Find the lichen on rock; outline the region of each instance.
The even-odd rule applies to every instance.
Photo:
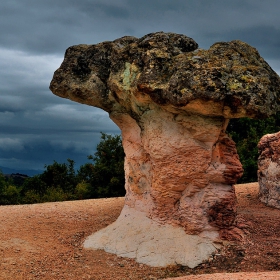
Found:
[[[209,248],[214,251],[223,236],[229,236],[235,225],[236,203],[233,185],[242,174],[243,170],[233,141],[226,135],[225,130],[230,118],[268,116],[279,110],[280,79],[254,48],[240,41],[223,42],[214,44],[209,50],[199,49],[197,44],[193,39],[179,34],[158,32],[149,34],[141,38],[127,37],[94,45],[78,45],[67,49],[63,63],[55,73],[50,88],[54,94],[82,103],[98,107],[108,112],[110,117],[121,129],[124,149],[126,155],[125,162],[126,190],[125,209],[114,225],[90,237],[93,248],[102,248],[108,251],[123,255],[127,252],[144,251],[148,241],[143,239],[146,229],[139,219],[139,230],[135,232],[134,245],[129,242],[119,243],[119,238],[114,238],[114,231],[119,234],[128,232],[126,216],[133,218],[145,216],[145,223],[152,225],[153,230],[149,236],[154,240],[155,248],[148,258],[131,253],[140,262],[156,265],[165,265],[177,263],[190,266],[194,264],[190,259],[196,258],[196,265],[209,257]],[[173,228],[174,233],[183,230],[188,240],[196,240],[208,248],[197,257],[193,249],[185,253],[183,248],[177,252],[178,257],[174,258],[165,253],[164,261],[156,263],[161,253],[170,251],[168,242],[160,242],[159,229],[168,225],[168,236]]]

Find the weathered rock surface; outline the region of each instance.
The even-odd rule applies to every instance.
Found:
[[[258,167],[258,179],[260,187],[260,191],[259,196],[261,201],[267,205],[273,207],[280,209],[280,132],[273,134],[268,134],[262,137],[258,145],[259,152]]]
[[[226,135],[225,131],[229,118],[266,116],[275,113],[279,109],[280,82],[279,77],[260,56],[256,50],[245,43],[238,41],[214,44],[209,50],[200,50],[194,40],[183,35],[159,32],[147,35],[139,39],[132,37],[124,37],[111,42],[105,42],[95,45],[80,45],[71,47],[66,51],[65,58],[60,68],[55,72],[50,88],[56,95],[76,101],[101,108],[108,112],[110,117],[121,129],[125,154],[126,194],[125,207],[120,217],[114,224],[103,231],[95,234],[86,241],[86,247],[99,248],[122,255],[137,257],[138,261],[156,265],[179,263],[190,266],[196,265],[206,259],[223,236],[229,238],[234,230],[236,210],[235,205],[236,200],[233,185],[242,174],[243,170],[236,151],[234,142]],[[170,246],[169,254],[164,254],[164,262],[160,261],[157,253],[152,253],[149,245],[145,251],[150,253],[150,258],[134,253],[154,241],[158,245],[155,250],[162,253],[160,240],[169,240],[171,228],[175,235],[183,230],[192,244],[187,253],[184,245],[178,247],[177,254],[185,257],[174,258],[171,243],[165,241],[166,247]],[[119,236],[127,236],[129,224],[134,234],[133,240],[127,240],[125,246],[121,245]],[[202,250],[198,258],[194,248],[203,244],[212,250]],[[151,226],[150,242],[142,238],[147,232],[148,220]],[[137,219],[138,231],[134,230],[135,219],[143,215],[147,218]],[[168,227],[167,238],[162,230],[163,226]]]
[[[114,253],[122,257],[135,258],[137,262],[148,264],[151,266],[165,266],[178,263],[192,268],[201,263],[201,259],[205,259],[205,255],[209,255],[219,247],[219,244],[215,245],[210,239],[206,239],[197,235],[189,235],[180,227],[176,227],[166,224],[165,225],[158,223],[151,219],[146,217],[145,213],[136,210],[125,205],[121,214],[117,221],[93,235],[89,236],[84,243],[85,248],[105,249],[107,252]]]

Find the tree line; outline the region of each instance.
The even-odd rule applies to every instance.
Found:
[[[258,180],[257,175],[258,166],[257,168],[258,155],[258,150],[257,146],[259,142],[261,137],[267,134],[279,132],[280,130],[280,114],[276,114],[276,115],[269,118],[263,119],[251,119],[247,118],[235,119],[231,119],[228,126],[227,131],[230,136],[236,144],[237,151],[244,170],[243,176],[239,179],[238,183],[244,183],[255,182]]]
[[[124,162],[124,153],[120,135],[113,136],[101,132],[101,142],[97,145],[96,154],[88,156],[89,162],[83,165],[77,170],[75,170],[75,162],[68,158],[66,163],[59,163],[55,161],[53,164],[45,166],[45,170],[42,174],[27,178],[16,179],[11,177],[7,179],[0,171],[0,205],[31,203],[38,203],[50,201],[58,201],[95,198],[114,197],[125,195]],[[235,142],[240,159],[244,169],[244,173],[238,183],[245,183],[257,181],[257,168],[258,150],[257,145],[261,137],[266,134],[280,131],[280,114],[270,118],[255,120],[246,118],[238,119],[232,119],[228,125],[227,132]]]
[[[0,204],[2,205],[27,203],[25,204],[46,202],[96,198],[113,197],[124,196],[125,192],[124,183],[125,185],[124,172],[124,153],[120,135],[112,136],[101,132],[101,141],[97,146],[97,150],[94,156],[90,155],[88,157],[89,162],[83,165],[76,171],[75,168],[75,162],[68,158],[66,163],[59,163],[55,161],[53,164],[45,166],[45,171],[41,174],[21,180],[15,180],[11,177],[7,178],[0,172]]]

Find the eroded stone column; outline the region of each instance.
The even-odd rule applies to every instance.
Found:
[[[235,229],[236,201],[233,185],[242,174],[242,168],[237,155],[234,142],[224,133],[230,118],[268,116],[279,110],[280,78],[259,55],[255,49],[240,41],[223,42],[215,44],[208,50],[199,49],[197,44],[193,39],[179,34],[158,32],[147,35],[139,39],[134,37],[124,37],[111,42],[105,42],[95,45],[80,45],[71,47],[66,51],[65,58],[60,68],[55,72],[50,88],[56,95],[82,103],[98,107],[108,112],[111,118],[121,129],[126,157],[125,162],[126,190],[125,205],[119,218],[112,224],[88,237],[83,245],[87,248],[102,249],[120,256],[135,258],[138,262],[156,266],[165,266],[171,264],[179,264],[194,267],[207,259],[222,243],[222,239],[229,239]]]
[[[259,196],[260,200],[268,206],[280,209],[280,187],[279,183],[280,175],[280,132],[277,133],[264,135],[260,140],[258,146],[259,151],[258,168],[258,180],[260,188]]]
[[[234,144],[222,130],[225,119],[218,117],[204,117],[187,113],[179,115],[166,111],[160,108],[155,108],[142,115],[138,123],[128,115],[110,116],[121,127],[125,154],[126,193],[125,206],[121,215],[115,223],[88,238],[84,246],[91,248],[101,248],[116,254],[135,258],[139,261],[150,265],[161,266],[178,263],[192,267],[196,266],[219,246],[220,239],[219,231],[233,227],[236,213],[235,205],[236,201],[235,194],[231,183],[241,176],[243,171],[236,152]],[[170,250],[175,250],[176,254],[170,254]]]

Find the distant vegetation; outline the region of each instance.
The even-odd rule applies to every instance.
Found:
[[[125,182],[124,175],[124,153],[120,135],[113,136],[101,133],[101,140],[97,147],[97,152],[93,155],[88,156],[89,162],[81,166],[78,171],[75,171],[75,163],[72,159],[67,159],[67,163],[59,163],[55,161],[52,165],[45,166],[45,170],[42,174],[31,177],[24,178],[24,175],[18,174],[6,177],[0,172],[0,205],[31,203],[84,199],[124,196],[125,192],[124,186]]]
[[[97,198],[125,196],[124,161],[124,153],[121,141],[121,135],[113,136],[101,133],[101,140],[97,147],[97,152],[93,155],[88,156],[89,162],[83,165],[75,172],[75,163],[72,159],[67,159],[67,163],[59,163],[55,161],[52,165],[45,166],[45,170],[42,174],[31,177],[27,177],[21,174],[6,177],[0,172],[0,205],[45,202]],[[228,133],[236,143],[237,148],[244,170],[244,174],[238,183],[257,182],[257,166],[258,152],[257,145],[261,137],[266,134],[280,131],[280,114],[268,119],[260,120],[254,120],[246,118],[240,119],[234,119],[230,121],[227,131]]]
[[[270,133],[274,133],[280,131],[280,113],[274,116],[267,119],[259,119],[257,120],[245,118],[239,119],[234,119],[230,120],[227,132],[235,142],[240,159],[244,169],[244,173],[239,182],[240,183],[257,182],[257,170],[258,150],[257,146],[259,141],[262,136]]]

